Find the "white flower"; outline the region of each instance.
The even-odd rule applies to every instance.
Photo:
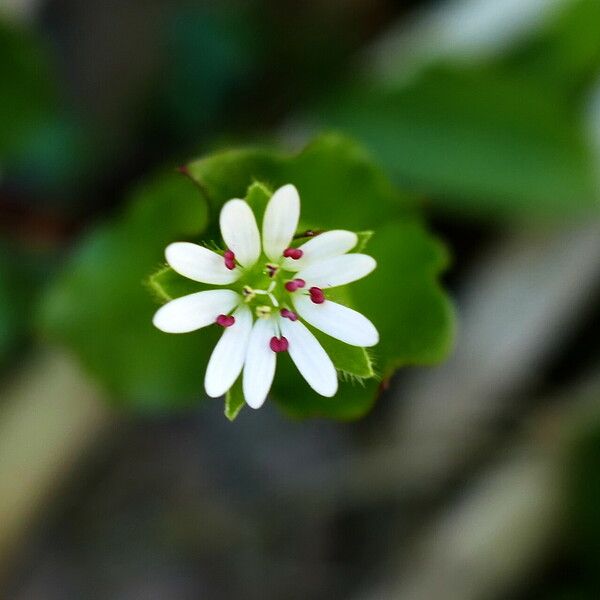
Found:
[[[368,347],[378,343],[378,332],[368,319],[356,311],[327,299],[327,289],[348,284],[369,274],[376,266],[375,260],[367,255],[348,252],[357,245],[356,233],[342,230],[329,231],[316,235],[297,248],[290,247],[297,229],[300,212],[300,199],[295,186],[288,184],[276,190],[266,208],[262,225],[262,241],[252,209],[244,200],[232,199],[224,205],[220,214],[221,235],[227,248],[223,255],[193,243],[177,242],[169,245],[165,251],[167,262],[176,272],[194,281],[232,288],[197,292],[171,301],[157,311],[153,321],[156,328],[169,333],[186,333],[214,324],[224,327],[224,331],[210,358],[205,377],[206,393],[212,397],[222,396],[231,388],[243,369],[243,390],[246,404],[257,409],[264,403],[274,379],[277,353],[287,351],[301,374],[314,391],[326,397],[335,395],[338,385],[336,369],[321,345],[301,320],[350,345]]]

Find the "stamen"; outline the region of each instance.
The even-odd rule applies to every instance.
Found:
[[[234,252],[230,250],[226,250],[224,253],[223,258],[224,256],[224,262],[227,269],[231,270],[235,269],[235,256]]]
[[[321,304],[325,302],[325,295],[322,289],[315,287],[311,287],[309,290],[310,297],[312,302],[316,304]]]
[[[296,260],[300,259],[303,255],[303,251],[301,249],[297,248],[291,248],[291,247],[284,250],[283,255],[284,257],[289,258]]]
[[[270,347],[272,351],[277,353],[287,351],[289,346],[288,340],[283,336],[279,338],[273,336],[270,341]]]
[[[297,314],[290,310],[286,308],[282,308],[284,309],[281,309],[280,313],[282,317],[287,318],[292,321],[297,321],[298,317]]]
[[[245,302],[248,303],[253,300],[256,295],[256,292],[250,286],[246,285],[243,288],[242,293]]]
[[[284,288],[289,292],[295,292],[297,289],[302,288],[306,285],[305,281],[301,279],[295,279],[285,283]]]
[[[220,325],[222,327],[226,328],[232,326],[235,322],[235,317],[234,317],[230,315],[220,314],[216,319],[216,324]]]
[[[272,311],[271,307],[267,305],[263,305],[256,307],[255,312],[255,313],[258,318],[266,318],[270,316]]]
[[[268,262],[265,266],[267,275],[271,278],[273,278],[277,272],[279,268],[279,266],[275,264],[269,263]]]

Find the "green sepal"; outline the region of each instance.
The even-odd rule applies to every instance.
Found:
[[[165,303],[179,297],[205,290],[210,289],[210,287],[198,282],[191,280],[180,275],[176,272],[168,265],[164,265],[147,279],[147,286],[160,303]]]
[[[358,237],[358,241],[356,245],[352,250],[352,252],[357,253],[363,252],[367,246],[373,235],[375,231],[361,231],[355,233]]]
[[[227,392],[225,398],[225,403],[224,414],[230,421],[234,421],[245,404],[242,386],[242,376],[240,376],[231,388]]]
[[[256,181],[250,185],[245,196],[246,201],[253,210],[259,228],[261,228],[263,218],[266,207],[273,193],[273,192],[268,186],[260,182]]]

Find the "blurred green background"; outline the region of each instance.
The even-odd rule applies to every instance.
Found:
[[[0,566],[0,597],[14,600],[319,599],[378,600],[597,599],[600,593],[600,0],[219,0],[0,0]],[[354,299],[385,333],[374,357],[382,380],[345,388],[338,404],[324,404],[284,377],[274,389],[275,400],[259,411],[243,410],[233,424],[224,418],[222,402],[201,398],[206,340],[158,335],[149,322],[156,305],[145,281],[160,264],[163,246],[181,236],[195,240],[211,230],[215,207],[256,178],[297,182],[304,197],[307,223],[376,230],[369,249],[381,264],[371,284],[358,285]],[[186,164],[203,187],[202,193],[175,169]]]

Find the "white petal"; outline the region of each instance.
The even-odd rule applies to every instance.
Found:
[[[234,199],[225,203],[220,214],[220,228],[223,239],[228,248],[234,252],[237,259],[242,266],[249,267],[255,264],[260,255],[260,236],[253,211],[244,200]]]
[[[208,396],[217,398],[225,394],[233,385],[241,372],[245,359],[248,341],[253,321],[252,314],[247,306],[241,304],[233,314],[236,322],[231,326],[226,328],[214,349],[209,360],[205,376],[205,388]]]
[[[193,331],[214,323],[219,314],[226,314],[241,301],[241,296],[231,290],[220,289],[199,292],[181,297],[171,301],[159,309],[154,315],[153,322],[158,329],[168,333],[184,333]]]
[[[331,397],[337,392],[338,384],[336,370],[331,360],[314,335],[299,321],[292,322],[288,319],[280,318],[280,325],[283,336],[287,338],[289,344],[288,351],[293,361],[301,374],[313,390],[322,396]]]
[[[243,390],[246,403],[251,407],[256,409],[261,407],[265,400],[271,387],[275,372],[276,362],[276,353],[270,349],[270,340],[276,333],[273,319],[263,319],[259,318],[255,322],[249,337],[243,375]]]
[[[364,316],[360,313],[343,305],[327,300],[321,304],[314,304],[307,295],[294,294],[293,299],[296,310],[305,321],[327,334],[350,345],[362,347],[368,347],[376,345],[379,340],[379,335],[373,324]]]
[[[238,279],[240,275],[239,269],[229,270],[225,267],[224,260],[222,256],[204,247],[188,242],[175,242],[166,247],[165,254],[168,264],[178,273],[191,280],[216,285],[226,285],[232,283]]]
[[[372,272],[376,266],[376,262],[372,257],[362,254],[345,254],[345,255],[334,257],[312,264],[298,273],[297,277],[306,281],[307,287],[314,286],[322,288],[334,287],[344,285],[360,279]]]
[[[298,271],[320,260],[345,254],[355,247],[358,241],[358,237],[356,233],[350,231],[340,230],[331,230],[318,235],[303,244],[299,247],[303,252],[303,256],[299,259],[295,260],[288,258],[284,259],[282,264],[285,269],[291,271]]]
[[[300,200],[297,189],[289,183],[275,191],[268,204],[264,214],[262,231],[264,252],[270,260],[276,261],[280,259],[284,250],[289,246],[297,229],[300,212]]]

